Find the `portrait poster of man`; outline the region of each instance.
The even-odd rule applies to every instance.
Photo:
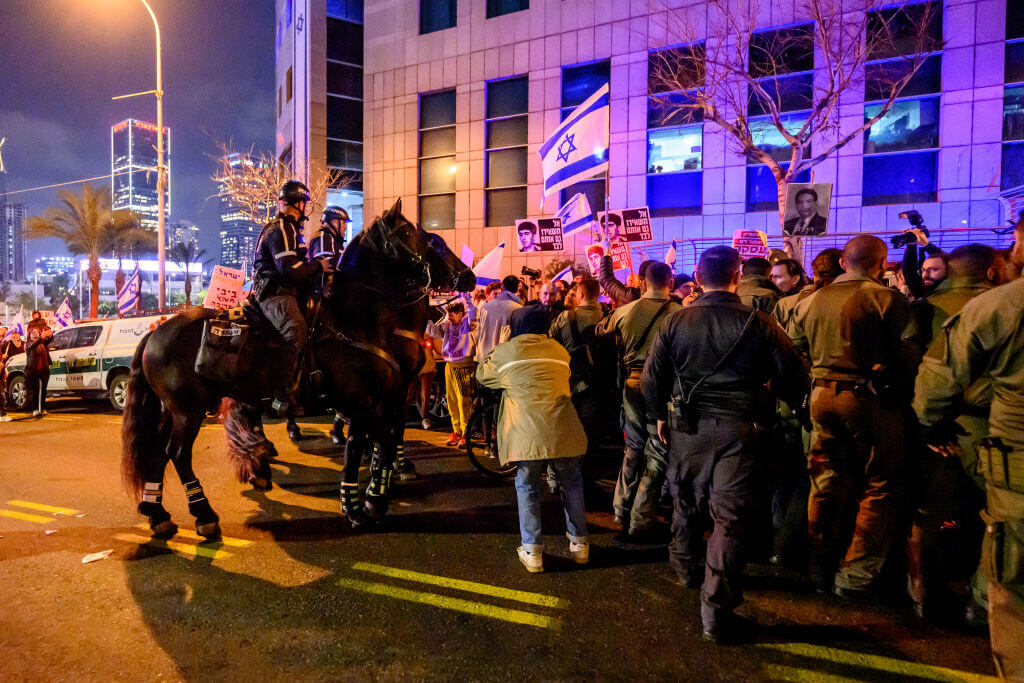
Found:
[[[653,239],[648,207],[635,208],[600,212],[598,217],[601,228],[608,234],[609,241],[613,243],[619,240],[627,242],[648,241]]]
[[[516,230],[518,241],[518,253],[528,253],[558,251],[563,251],[563,237],[561,219],[557,218],[548,218],[524,219],[516,221]]]
[[[789,236],[816,236],[826,234],[832,189],[832,183],[789,183],[787,190],[786,212],[783,223],[783,234]]]

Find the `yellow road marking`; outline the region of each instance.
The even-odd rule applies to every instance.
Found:
[[[53,420],[60,421],[74,421],[74,418],[69,417],[65,416],[58,416],[49,414],[39,419],[45,419],[49,421]]]
[[[149,538],[133,534],[116,534],[115,539],[164,549],[168,549],[185,554],[215,559],[231,558],[232,554],[213,546],[193,545],[171,541]]]
[[[16,511],[0,509],[0,516],[23,520],[26,521],[43,524],[47,524],[52,523],[53,518]]]
[[[14,506],[38,510],[51,513],[60,513],[73,515],[79,513],[79,510],[63,507],[54,506],[26,501],[18,500],[8,500],[6,504]]]
[[[858,682],[862,679],[857,679],[827,674],[817,671],[777,665],[764,665],[763,670],[766,677],[772,680],[787,681],[799,683],[851,683]]]
[[[481,603],[431,593],[415,591],[374,582],[365,582],[352,579],[342,578],[337,582],[340,586],[363,592],[470,614],[520,624],[544,628],[559,629],[561,624],[559,619],[524,611],[497,607]]]
[[[402,579],[447,588],[507,599],[540,606],[558,608],[564,608],[568,606],[568,602],[557,597],[505,588],[486,584],[417,572],[362,562],[358,562],[351,567],[356,570],[365,571],[393,578]]]
[[[907,661],[888,657],[801,643],[786,643],[770,644],[757,645],[762,648],[784,652],[789,654],[834,662],[840,664],[872,669],[905,676],[910,676],[938,681],[967,681],[971,682],[994,681],[999,680],[989,676]]]
[[[252,544],[252,541],[223,536],[219,539],[218,543],[228,546],[239,547],[246,547]],[[195,532],[184,529],[179,529],[175,535],[199,541],[207,540]],[[148,524],[143,523],[136,526],[142,530],[149,531],[150,528]]]

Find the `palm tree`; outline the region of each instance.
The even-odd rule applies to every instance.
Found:
[[[71,255],[86,255],[89,261],[87,273],[91,285],[90,308],[90,318],[98,315],[99,296],[99,285],[102,273],[99,261],[102,255],[110,252],[127,241],[155,244],[155,235],[140,228],[137,217],[129,211],[112,210],[110,190],[102,187],[97,191],[89,184],[83,184],[81,196],[64,189],[57,193],[63,205],[48,208],[43,215],[30,218],[27,224],[27,235],[28,239],[49,238],[62,239]]]
[[[195,241],[186,243],[179,241],[174,244],[167,255],[184,270],[185,278],[184,286],[185,290],[185,301],[186,307],[191,306],[191,296],[192,286],[189,269],[190,265],[205,256],[206,250],[200,249]]]

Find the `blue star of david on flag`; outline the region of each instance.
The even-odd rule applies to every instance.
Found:
[[[558,147],[557,154],[557,160],[564,162],[568,162],[568,156],[577,149],[574,143],[575,134],[567,134]]]
[[[609,163],[609,117],[610,113],[609,84],[604,84],[573,111],[546,140],[539,151],[541,158],[544,181],[542,204],[544,199],[564,188],[606,171]]]

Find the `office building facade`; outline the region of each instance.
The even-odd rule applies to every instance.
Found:
[[[597,207],[603,206],[606,188],[611,208],[649,206],[655,243],[675,239],[727,243],[736,229],[765,230],[777,247],[780,231],[775,183],[764,165],[751,162],[716,125],[699,121],[665,123],[649,94],[656,91],[650,66],[661,50],[681,47],[670,30],[673,25],[707,26],[709,8],[701,2],[650,3],[603,0],[380,0],[365,7],[363,178],[365,215],[376,215],[402,196],[406,215],[441,233],[456,252],[466,243],[478,256],[505,241],[508,270],[539,266],[554,255],[516,255],[514,219],[553,214],[569,193],[547,199],[541,210],[542,178],[538,150],[566,114],[604,83],[610,83],[610,184],[601,179],[577,185]],[[950,0],[935,4],[936,28],[944,42],[882,121],[813,168],[813,181],[833,184],[828,232],[838,234],[905,228],[900,212],[916,208],[932,229],[975,228],[983,236],[1013,217],[1003,196],[1024,183],[1024,4],[1021,0]],[[762,2],[756,29],[759,35],[803,26],[810,20],[798,14],[801,3]],[[841,102],[845,117],[871,116],[879,104],[864,86],[850,89]],[[821,71],[812,44],[792,66],[793,83],[811,84]],[[563,257],[581,262],[588,235],[567,241]],[[782,136],[770,131],[757,141],[763,150],[777,147]],[[793,122],[806,112],[792,111]],[[867,72],[883,67],[869,62]]]
[[[132,119],[127,119],[111,127],[111,179],[112,205],[115,210],[131,210],[139,216],[142,227],[157,232],[159,217],[158,206],[157,139],[157,125]],[[168,222],[171,215],[171,130],[164,126],[164,151],[167,170],[167,186],[165,190],[165,215]]]
[[[256,242],[262,227],[243,211],[243,207],[229,195],[222,185],[219,192],[220,234],[220,246],[219,263],[224,266],[242,270],[250,274],[255,251]],[[231,168],[237,168],[244,165],[251,166],[256,162],[246,154],[234,153],[227,158]]]
[[[363,0],[276,0],[276,72],[277,156],[281,164],[300,180],[308,181],[310,175],[328,167],[341,173],[342,181],[339,186],[328,189],[325,198],[316,197],[316,201],[344,207],[352,217],[354,230],[363,224],[363,115]]]
[[[167,248],[170,249],[176,244],[183,244],[188,245],[194,243],[198,246],[199,240],[199,227],[191,223],[178,221],[168,224],[165,231]]]
[[[26,259],[25,228],[27,209],[26,204],[4,201],[0,198],[0,281],[11,282],[24,282],[26,277],[25,263]]]

